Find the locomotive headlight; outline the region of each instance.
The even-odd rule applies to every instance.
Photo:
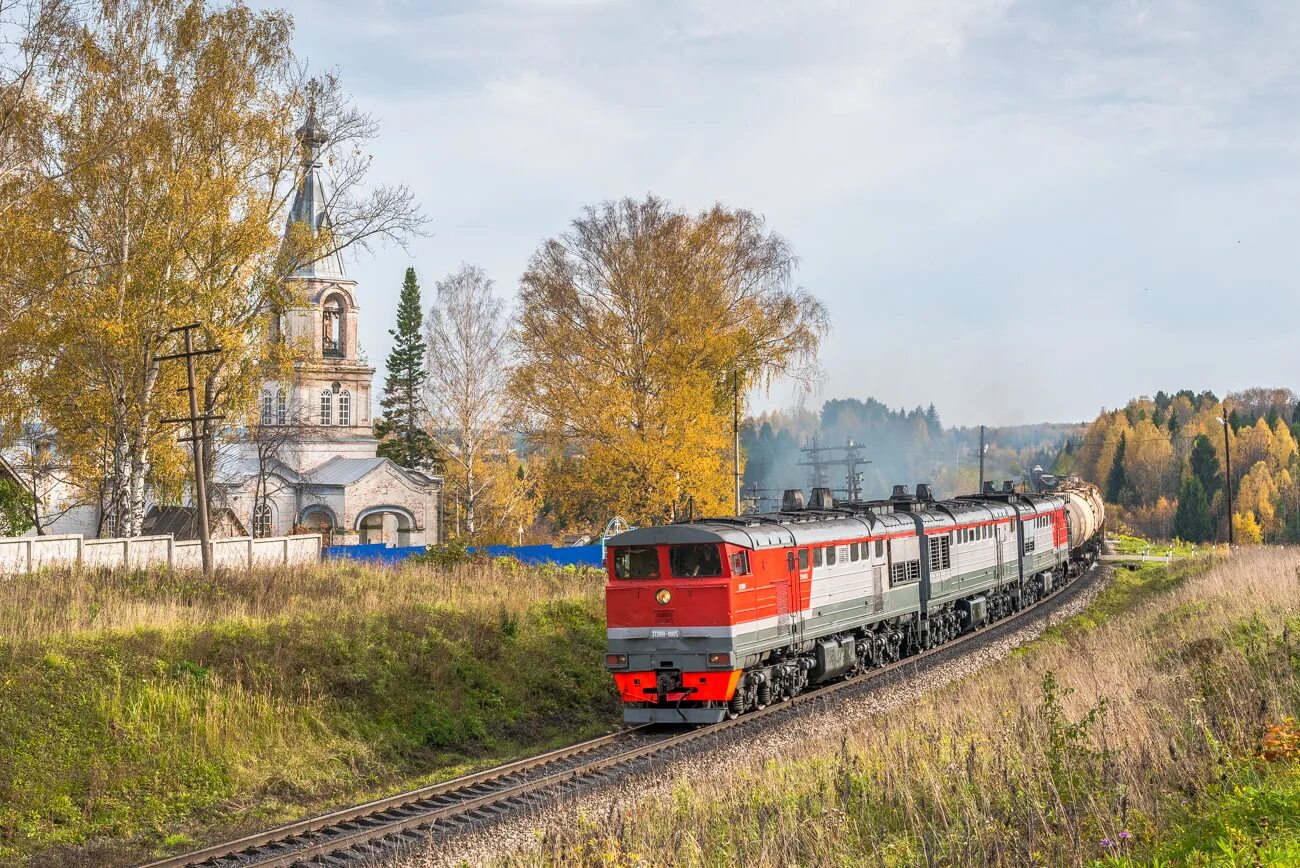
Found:
[[[730,666],[731,662],[731,656],[729,652],[715,652],[707,654],[707,662],[709,666]]]
[[[627,666],[627,654],[606,654],[606,666],[609,668],[622,668]]]
[[[667,605],[672,600],[672,595],[669,589],[665,588],[661,588],[656,592],[655,597],[656,601],[661,605]]]

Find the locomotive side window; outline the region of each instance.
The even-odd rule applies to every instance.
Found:
[[[696,577],[717,577],[722,575],[723,569],[718,545],[713,544],[683,544],[669,546],[669,562],[673,576],[681,578]]]
[[[789,571],[793,572],[795,568],[795,556],[794,552],[787,552],[787,567]]]
[[[836,564],[837,560],[837,551],[835,546],[829,546],[825,548],[825,561],[827,566],[832,566]]]
[[[850,562],[856,562],[859,560],[859,543],[855,542],[849,546]]]
[[[875,541],[875,557],[878,559],[883,557],[884,553],[884,541],[879,539]]]
[[[809,556],[808,549],[804,548],[799,550],[799,566],[800,570],[807,570],[809,566]]]
[[[748,555],[747,551],[740,551],[731,554],[731,572],[733,576],[748,575],[750,571]]]
[[[659,560],[657,550],[653,547],[617,547],[614,551],[614,566],[616,578],[627,579],[659,578]]]
[[[813,567],[819,567],[823,565],[823,550],[819,547],[813,549]]]

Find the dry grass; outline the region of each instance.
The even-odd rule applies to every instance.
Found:
[[[1201,801],[1212,800],[1227,768],[1254,754],[1266,727],[1300,711],[1296,661],[1300,656],[1300,550],[1256,547],[1224,561],[1177,566],[1191,576],[1174,591],[1150,597],[1130,611],[1100,623],[1086,615],[1022,653],[915,706],[849,722],[835,735],[811,736],[780,761],[720,769],[710,778],[678,781],[671,798],[622,804],[576,828],[551,828],[540,850],[514,859],[513,864],[658,865],[1076,865],[1142,851]],[[1106,610],[1104,598],[1092,611]]]
[[[464,612],[503,612],[518,615],[537,602],[601,597],[604,579],[601,571],[526,567],[504,559],[445,567],[423,564],[387,567],[340,561],[307,566],[266,568],[252,571],[219,572],[207,580],[200,574],[159,569],[114,572],[79,568],[50,569],[27,575],[0,577],[0,641],[27,642],[107,631],[128,631],[143,628],[170,629],[217,624],[223,621],[285,619],[309,614],[321,617],[365,615],[415,605],[441,606]]]

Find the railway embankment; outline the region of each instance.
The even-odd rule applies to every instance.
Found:
[[[1300,641],[1300,550],[1254,547],[1226,559],[1205,558],[1119,571],[1089,605],[1028,643],[937,688],[876,698],[878,711],[856,707],[784,739],[775,756],[754,741],[724,750],[710,762],[688,762],[537,818],[513,853],[480,844],[475,857],[498,857],[514,865],[744,864],[748,865],[1085,864],[1294,864],[1300,861]],[[410,864],[441,864],[433,853]]]
[[[208,840],[445,777],[608,730],[618,722],[616,701],[601,662],[604,646],[602,574],[529,569],[492,563],[445,568],[426,565],[393,570],[341,565],[201,577],[185,573],[57,571],[5,579],[0,585],[0,861],[58,864],[126,864],[152,853],[189,849]]]

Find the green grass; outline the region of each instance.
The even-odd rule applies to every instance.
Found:
[[[1214,547],[1207,545],[1199,545],[1178,540],[1169,541],[1149,540],[1145,538],[1121,533],[1109,538],[1113,543],[1115,553],[1126,555],[1141,555],[1146,554],[1163,557],[1171,552],[1175,558],[1185,558],[1197,556],[1208,552]]]
[[[1215,788],[1201,806],[1167,831],[1146,844],[1115,839],[1110,846],[1117,853],[1094,862],[1099,866],[1300,866],[1300,766],[1292,761],[1284,764],[1240,763]]]
[[[618,722],[617,700],[600,662],[604,646],[603,602],[594,581],[581,592],[467,607],[439,601],[438,592],[419,593],[422,578],[390,573],[396,601],[324,606],[321,613],[299,598],[268,617],[202,618],[200,622],[106,630],[78,630],[31,639],[0,640],[0,859],[89,864],[128,863],[151,853],[184,850],[238,827],[254,827],[414,785],[610,729]],[[497,581],[516,582],[511,576],[484,576],[486,598]],[[203,591],[206,606],[225,589]],[[432,589],[439,572],[425,568]]]

